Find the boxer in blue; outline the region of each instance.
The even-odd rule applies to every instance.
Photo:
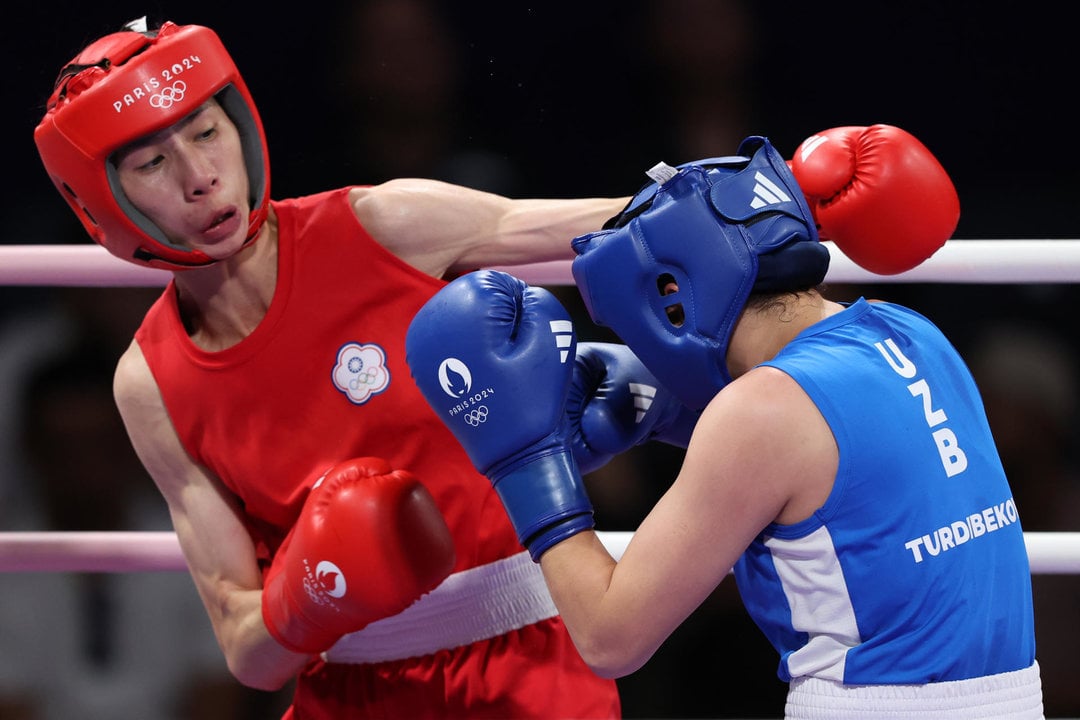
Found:
[[[814,215],[789,167],[764,137],[750,137],[733,156],[649,171],[654,181],[601,231],[575,239],[574,276],[593,320],[614,330],[628,347],[598,348],[654,390],[647,408],[610,407],[603,420],[626,447],[653,438],[686,445],[685,461],[675,481],[642,523],[617,563],[599,541],[581,471],[602,464],[618,446],[591,455],[594,428],[584,427],[582,369],[599,365],[596,346],[577,345],[568,314],[549,293],[505,274],[481,270],[458,279],[432,298],[413,320],[407,338],[408,362],[423,394],[494,486],[522,542],[538,563],[581,655],[601,676],[624,677],[641,666],[732,569],[747,610],[779,653],[778,675],[789,684],[787,718],[1042,718],[1042,690],[1035,653],[1030,574],[1021,525],[975,384],[960,355],[930,320],[907,308],[878,301],[830,302],[821,293],[830,255],[820,243]],[[900,202],[918,177],[883,176],[874,191]],[[439,377],[448,364],[464,372],[456,395]]]

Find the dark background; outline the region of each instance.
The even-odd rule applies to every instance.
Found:
[[[680,162],[693,158],[674,136],[684,76],[698,75],[699,95],[711,95],[719,122],[769,137],[786,156],[810,133],[836,125],[893,123],[915,134],[937,155],[956,182],[964,209],[956,237],[1068,237],[1077,153],[1073,129],[1076,70],[1074,29],[1056,2],[994,3],[992,12],[979,2],[876,4],[841,0],[833,3],[743,3],[714,0],[559,2],[466,2],[438,4],[448,35],[444,39],[456,67],[458,95],[442,116],[453,151],[488,151],[516,169],[516,190],[524,195],[625,194],[637,188],[642,172],[659,158]],[[370,182],[379,170],[359,160],[339,163],[339,148],[365,133],[365,113],[381,113],[379,95],[353,98],[348,79],[356,63],[371,59],[373,47],[345,20],[347,8],[365,3],[315,1],[292,5],[247,5],[193,0],[185,3],[119,2],[61,10],[49,3],[23,3],[3,27],[6,143],[11,174],[4,214],[34,225],[32,205],[57,209],[30,137],[59,68],[91,39],[138,15],[214,26],[230,49],[258,103],[270,138],[275,195],[281,197],[323,189],[337,182]],[[399,46],[386,49],[406,59],[383,57],[383,84],[422,64],[429,50]],[[682,71],[659,59],[662,41],[684,45]],[[49,237],[9,237],[8,242],[48,242]],[[746,15],[742,33],[730,20],[735,14]],[[724,155],[735,147],[693,148]]]
[[[269,140],[273,195],[279,198],[406,175],[438,177],[525,198],[631,194],[645,181],[643,171],[661,159],[674,163],[733,152],[747,134],[766,134],[786,157],[812,132],[840,125],[896,124],[917,136],[938,157],[957,185],[962,211],[955,238],[1073,238],[1078,155],[1074,122],[1077,78],[1076,33],[1063,4],[1046,2],[770,3],[730,0],[624,0],[620,2],[372,2],[236,3],[118,2],[61,9],[51,3],[15,3],[0,31],[4,54],[5,243],[36,244],[88,241],[40,166],[31,136],[60,67],[90,41],[138,15],[212,26],[230,50],[259,106]],[[775,676],[776,658],[743,614],[730,581],[671,640],[642,671],[621,681],[628,717],[775,717],[782,714],[784,687]],[[835,289],[840,294],[866,292],[910,305],[935,319],[964,352],[979,353],[988,329],[1022,325],[1055,344],[1070,371],[1077,344],[1074,285],[894,285]],[[595,480],[594,493],[602,529],[630,530],[678,469],[678,452],[661,448],[643,452]],[[1066,385],[1069,402],[1052,431],[1029,422],[1044,437],[1053,431],[1056,444],[1038,452],[1075,488],[1074,385]],[[1049,490],[1021,486],[1036,449],[1019,439],[1015,456],[1006,457],[1020,506],[1037,507]],[[56,292],[43,288],[0,288],[0,321],[52,301]],[[1075,688],[1058,690],[1047,671],[1047,715],[1080,714]],[[1077,529],[1078,524],[1033,512],[1025,515],[1025,529]],[[1004,404],[990,414],[1003,438],[1022,411]],[[1016,386],[1040,371],[1037,362],[1010,376]],[[1040,653],[1054,641],[1048,629],[1040,633]],[[1071,627],[1053,634],[1076,638],[1075,603]],[[1075,600],[1075,588],[1053,593]]]

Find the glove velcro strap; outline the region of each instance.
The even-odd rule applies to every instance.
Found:
[[[532,458],[491,479],[522,545],[528,549],[534,561],[538,561],[541,554],[553,545],[575,534],[594,527],[593,508],[585,490],[583,481],[569,451],[559,450]]]

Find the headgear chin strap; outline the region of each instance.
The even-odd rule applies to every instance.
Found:
[[[214,97],[239,130],[249,180],[251,209],[247,239],[254,239],[267,215],[269,199],[269,162],[263,127],[253,100],[231,57],[212,29],[194,25],[179,26],[166,21],[156,33],[128,29],[102,37],[83,50],[61,72],[43,118],[35,131],[35,141],[47,172],[93,239],[119,258],[139,264],[168,269],[182,269],[210,264],[216,261],[205,254],[171,242],[157,226],[130,203],[122,191],[111,160],[114,153],[134,141],[173,125]]]
[[[774,292],[812,288],[825,278],[830,252],[820,244],[811,212],[786,163],[765,137],[752,136],[743,141],[736,157],[716,158],[673,168],[665,166],[668,176],[638,192],[624,211],[600,231],[576,238],[572,244],[577,256],[571,266],[575,281],[593,321],[612,330],[636,353],[656,378],[690,408],[699,411],[732,379],[725,363],[732,330],[752,291]]]

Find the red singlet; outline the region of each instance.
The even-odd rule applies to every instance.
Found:
[[[280,226],[277,288],[265,318],[245,340],[221,352],[204,352],[191,342],[182,326],[172,283],[148,313],[135,336],[160,389],[176,431],[189,455],[216,475],[239,498],[264,571],[297,516],[311,485],[331,464],[358,456],[379,456],[417,476],[431,491],[455,538],[458,572],[522,552],[495,492],[418,393],[405,362],[404,339],[410,318],[444,283],[414,269],[379,245],[358,222],[344,189],[272,204]],[[301,673],[289,718],[580,718],[619,717],[621,708],[614,682],[597,677],[581,660],[558,617],[491,639],[421,657],[378,664],[329,664],[316,660]]]

